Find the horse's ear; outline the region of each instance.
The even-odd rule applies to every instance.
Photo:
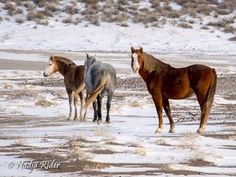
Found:
[[[142,55],[143,51],[143,48],[141,46],[140,48],[140,52]]]
[[[89,54],[87,52],[86,54],[87,60],[89,58]]]
[[[131,48],[131,52],[134,53],[135,51],[135,50],[132,46]]]
[[[54,57],[53,54],[50,58],[51,61],[54,61]]]

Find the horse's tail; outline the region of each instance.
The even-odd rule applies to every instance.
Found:
[[[85,88],[85,83],[83,81],[79,86],[77,90],[76,89],[76,94],[78,94],[84,90]]]
[[[107,74],[104,78],[103,76],[96,88],[91,94],[86,101],[85,106],[86,109],[97,97],[100,92],[101,94],[101,92],[105,86],[105,85],[107,81],[108,77]]]
[[[217,79],[217,75],[215,69],[212,69],[212,77],[211,82],[206,95],[207,95],[206,99],[207,99],[206,103],[208,104],[208,108],[210,109],[212,105],[214,98],[215,93],[216,91]]]

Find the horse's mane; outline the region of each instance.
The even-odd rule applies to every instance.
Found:
[[[52,56],[50,57],[55,59],[55,60],[68,65],[71,64],[75,64],[73,61],[64,57],[58,56]]]
[[[159,73],[168,66],[169,66],[169,65],[159,60],[153,56],[144,52],[143,52],[142,56],[143,54],[144,69],[151,73],[151,72],[156,71],[158,73]]]

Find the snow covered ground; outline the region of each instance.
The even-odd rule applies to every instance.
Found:
[[[154,134],[157,124],[156,113],[150,97],[147,93],[146,89],[140,88],[126,89],[121,87],[116,90],[112,106],[111,117],[111,125],[102,124],[98,125],[91,122],[92,110],[89,111],[89,122],[66,121],[68,111],[67,96],[63,85],[53,86],[43,83],[54,82],[61,78],[59,75],[45,79],[42,75],[43,66],[38,64],[38,70],[8,70],[7,68],[0,70],[0,110],[1,132],[0,141],[1,157],[0,164],[1,176],[74,176],[78,175],[89,176],[93,175],[114,176],[148,175],[153,176],[171,176],[175,175],[186,176],[236,176],[236,171],[235,142],[236,133],[235,124],[235,100],[227,94],[217,94],[207,129],[206,136],[201,136],[195,133],[198,127],[200,111],[195,98],[171,101],[171,105],[176,123],[176,133],[172,134],[168,133],[169,126],[166,116],[164,117],[165,123],[164,133],[160,134]],[[130,69],[128,54],[98,54],[98,58],[116,66],[119,78],[124,79],[131,79],[135,76]],[[16,56],[15,51],[0,52],[0,58],[14,61],[17,66],[25,59],[29,67],[42,59],[46,64],[49,54],[38,52],[19,52]],[[223,59],[211,56],[206,62],[210,65],[216,66],[220,76],[231,78],[235,75],[235,63],[233,59]],[[16,166],[23,161],[30,161],[54,160],[61,165],[59,169],[27,169]],[[171,64],[179,66],[196,62],[196,58],[192,60],[185,56],[180,57],[174,55],[168,56],[161,56]],[[78,53],[76,63],[82,63],[83,54]],[[63,55],[74,56],[77,52],[68,52]],[[219,87],[225,88],[220,83]],[[214,63],[215,59],[219,62]]]
[[[184,29],[172,26],[173,25],[166,25],[165,28],[158,28],[152,27],[146,28],[142,25],[138,24],[132,24],[128,27],[123,27],[112,24],[104,23],[100,26],[96,26],[90,25],[86,27],[84,23],[77,25],[63,25],[55,24],[51,26],[38,26],[37,29],[32,28],[34,25],[30,23],[25,23],[17,26],[15,23],[6,22],[2,22],[0,26],[0,49],[36,50],[48,51],[52,50],[57,51],[113,51],[129,52],[131,46],[143,46],[146,51],[149,51],[161,53],[207,54],[223,54],[227,55],[236,54],[235,43],[236,42],[227,40],[233,35],[231,34],[227,34],[217,30],[213,32],[201,30],[197,27],[193,29]]]

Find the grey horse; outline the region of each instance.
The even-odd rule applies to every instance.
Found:
[[[88,106],[93,102],[94,116],[93,122],[97,121],[99,123],[102,119],[102,111],[101,113],[102,100],[105,95],[107,95],[107,102],[106,106],[107,108],[106,123],[110,123],[110,115],[109,115],[111,104],[113,94],[117,83],[116,72],[114,68],[111,65],[103,63],[99,61],[96,61],[95,57],[89,56],[87,53],[87,58],[84,64],[85,70],[84,79],[85,83],[85,87],[87,91],[87,95],[86,99],[85,108],[84,119],[86,119],[86,115]]]

